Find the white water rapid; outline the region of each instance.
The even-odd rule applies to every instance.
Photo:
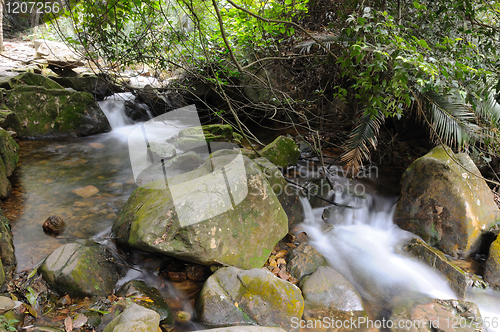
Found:
[[[307,199],[301,199],[305,214],[303,229],[309,236],[311,245],[327,259],[328,263],[349,280],[371,307],[390,309],[399,299],[421,296],[440,299],[455,299],[456,297],[443,276],[436,270],[432,269],[423,263],[406,257],[397,252],[398,244],[414,236],[398,227],[392,221],[396,200],[375,196],[366,195],[366,198],[358,198],[337,193],[334,202],[356,207],[354,209],[334,207],[336,214],[343,214],[329,230],[321,216],[325,208],[312,209]],[[478,305],[484,319],[500,322],[500,292],[491,291],[471,290],[467,299]],[[491,327],[487,331],[500,331],[499,327],[495,328]]]

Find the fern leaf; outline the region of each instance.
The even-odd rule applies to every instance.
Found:
[[[341,159],[347,163],[346,168],[353,167],[353,169],[357,170],[364,160],[370,160],[370,147],[376,150],[377,142],[377,138],[381,124],[384,122],[384,115],[379,113],[376,117],[369,114],[361,114],[358,118],[350,134],[349,138],[345,144],[346,152],[342,155]]]

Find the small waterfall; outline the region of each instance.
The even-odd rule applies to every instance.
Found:
[[[410,296],[417,297],[424,295],[434,298],[445,299],[457,298],[446,281],[440,274],[423,263],[405,257],[395,251],[399,243],[413,236],[394,225],[392,219],[395,205],[393,200],[367,195],[366,198],[347,197],[349,198],[336,197],[336,202],[356,207],[352,209],[346,208],[338,208],[338,213],[342,214],[340,221],[334,225],[332,229],[325,231],[325,222],[320,218],[324,208],[312,209],[307,199],[302,198],[301,202],[304,208],[306,218],[303,228],[310,237],[310,244],[328,260],[329,264],[349,280],[360,293],[365,301],[378,308],[388,309],[399,300],[406,299]]]
[[[100,107],[106,116],[111,126],[112,130],[133,124],[133,121],[129,119],[125,113],[125,102],[128,100],[134,100],[135,96],[130,93],[118,93],[109,97],[104,100],[99,102]]]

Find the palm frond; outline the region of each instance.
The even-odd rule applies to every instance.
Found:
[[[350,134],[349,138],[345,144],[346,152],[342,155],[341,159],[347,163],[347,167],[353,167],[356,171],[364,160],[370,160],[370,147],[376,150],[377,142],[377,138],[381,124],[385,121],[383,114],[379,113],[376,117],[369,114],[361,114],[358,118]]]
[[[482,97],[478,97],[476,104],[476,113],[479,117],[482,122],[485,126],[489,126],[500,127],[500,106],[495,98],[495,94],[493,90],[491,90],[486,93],[486,96]]]
[[[444,96],[433,92],[428,92],[421,95],[428,105],[427,109],[430,114],[429,118],[430,124],[433,129],[432,134],[435,140],[439,139],[440,143],[461,148],[466,147],[471,141],[475,141],[479,139],[481,135],[480,127],[476,124],[478,119],[472,108],[457,100],[451,95]]]
[[[306,40],[295,46],[295,48],[300,49],[299,53],[303,54],[304,53],[310,53],[311,47],[318,44],[316,40],[320,41],[324,45],[329,49],[331,49],[331,46],[339,42],[337,34],[329,33],[321,33],[323,34],[315,33],[317,34],[313,34],[313,37],[317,39],[315,40],[312,39]]]

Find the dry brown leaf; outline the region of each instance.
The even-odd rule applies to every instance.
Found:
[[[286,262],[284,258],[280,258],[277,260],[277,264],[280,265],[286,265]]]
[[[288,251],[286,250],[280,250],[280,251],[276,253],[276,257],[278,258],[281,258],[288,254]]]
[[[82,327],[87,323],[88,319],[84,314],[78,314],[76,318],[73,321],[73,327],[74,329],[78,329]]]
[[[72,320],[70,316],[67,316],[65,320],[64,321],[65,331],[68,332],[72,332],[73,328],[73,324]]]

